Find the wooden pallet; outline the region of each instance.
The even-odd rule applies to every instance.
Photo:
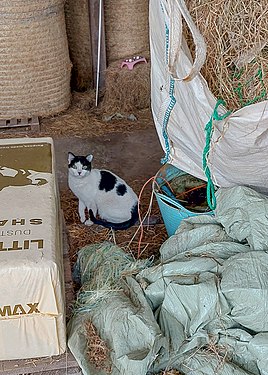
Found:
[[[2,120],[4,119],[0,119],[0,129],[7,129],[20,128],[24,128],[25,130],[30,129],[37,132],[40,131],[40,124],[39,119],[36,115],[32,117],[26,118],[14,118],[8,119]]]
[[[0,374],[3,375],[75,375],[83,375],[80,368],[72,354],[67,349],[67,352],[58,356],[38,358],[18,360],[0,361]],[[70,315],[71,309],[74,298],[74,293],[69,254],[68,238],[67,233],[66,226],[63,222],[63,246],[64,252],[63,256],[64,266],[65,288],[66,304],[66,311],[67,319]],[[63,213],[62,215],[62,219],[64,223]]]

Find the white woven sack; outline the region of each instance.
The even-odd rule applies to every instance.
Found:
[[[150,41],[152,69],[151,73],[152,91],[152,112],[159,138],[166,155],[165,161],[195,176],[206,180],[203,168],[203,152],[205,145],[205,127],[211,117],[217,102],[217,100],[210,91],[205,80],[199,72],[206,58],[206,44],[193,22],[183,0],[150,0]],[[226,187],[236,185],[246,185],[263,192],[268,192],[268,100],[259,103],[246,106],[234,112],[221,121],[213,121],[214,130],[211,141],[207,162],[214,185]],[[196,48],[196,57],[193,63],[187,45],[182,36],[182,17],[186,21],[192,33]],[[220,115],[227,114],[227,109],[220,105],[218,111]]]

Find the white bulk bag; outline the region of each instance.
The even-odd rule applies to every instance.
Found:
[[[164,162],[168,162],[185,171],[199,178],[207,179],[203,166],[203,151],[206,143],[205,126],[209,121],[216,107],[217,100],[210,91],[205,80],[200,73],[200,69],[206,58],[206,44],[193,22],[183,0],[150,0],[150,41],[151,55],[152,113],[161,144],[166,154]],[[268,100],[256,104],[252,104],[242,108],[228,115],[225,106],[219,105],[217,112],[228,117],[222,120],[213,121],[214,128],[206,161],[213,183],[218,186],[227,187],[235,185],[246,185],[263,192],[268,191],[268,170],[267,166],[268,154]],[[185,19],[192,33],[196,48],[196,57],[193,64],[187,44],[182,36],[182,18]]]

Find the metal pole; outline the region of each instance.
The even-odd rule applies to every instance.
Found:
[[[100,69],[101,50],[102,23],[102,0],[100,0],[99,5],[99,18],[98,37],[98,45],[97,56],[97,60],[96,85],[96,93],[95,104],[97,107],[98,103],[99,87]]]
[[[104,88],[105,84],[106,57],[105,35],[104,18],[104,0],[88,0],[89,17],[91,38],[92,59],[93,75],[93,79],[94,87],[97,91],[97,96],[100,89]]]

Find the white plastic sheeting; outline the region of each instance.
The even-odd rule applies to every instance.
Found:
[[[208,122],[214,110],[217,100],[210,91],[205,80],[199,72],[206,55],[206,47],[202,38],[192,21],[183,0],[150,0],[150,36],[151,58],[152,111],[157,131],[163,148],[167,155],[166,161],[187,172],[202,179],[206,179],[202,164],[202,156],[205,145],[205,126]],[[268,100],[239,109],[228,116],[225,120],[213,122],[214,128],[208,161],[213,181],[216,185],[223,187],[238,185],[250,186],[259,191],[267,192],[268,171],[266,164],[268,157]],[[191,30],[196,44],[196,62],[192,62],[187,45],[182,37],[181,21],[183,17]],[[221,105],[218,111],[221,116],[228,111]]]

